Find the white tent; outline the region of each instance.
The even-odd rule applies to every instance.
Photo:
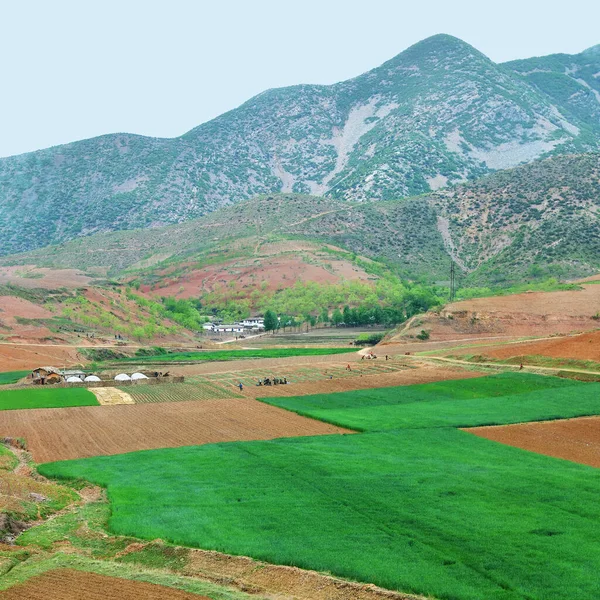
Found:
[[[131,375],[131,379],[134,380],[148,379],[148,377],[142,373],[136,372]]]
[[[84,381],[87,382],[100,382],[101,380],[100,378],[94,375],[90,375],[86,377],[85,377]]]
[[[82,381],[79,377],[73,376],[69,377],[66,380],[67,383],[82,383]]]
[[[129,381],[132,379],[127,374],[121,373],[114,377],[114,380],[117,381]]]

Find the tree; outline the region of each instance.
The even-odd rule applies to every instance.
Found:
[[[339,308],[336,308],[333,313],[332,317],[332,321],[335,326],[339,326],[343,321],[343,316]]]
[[[352,317],[350,308],[346,305],[343,310],[343,322],[344,322],[346,326],[350,325],[352,321]]]
[[[328,322],[329,322],[329,314],[327,308],[323,308],[319,317],[319,321],[324,324]]]
[[[273,331],[278,328],[278,320],[276,315],[272,310],[267,310],[264,315],[264,325],[265,331]]]

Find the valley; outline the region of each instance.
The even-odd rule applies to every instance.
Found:
[[[456,37],[435,34],[378,67],[341,83],[270,89],[178,138],[164,139],[117,133],[0,160],[0,598],[231,600],[545,600],[564,597],[596,600],[600,554],[597,537],[600,447],[600,49],[497,63]]]

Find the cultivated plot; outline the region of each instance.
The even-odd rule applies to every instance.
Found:
[[[372,431],[357,435],[312,437],[170,449],[42,465],[41,472],[48,476],[83,478],[107,487],[112,504],[111,529],[120,534],[174,542],[323,571],[403,591],[459,600],[545,600],[569,595],[580,600],[594,600],[600,596],[600,534],[596,534],[600,511],[600,471],[494,443],[456,429],[460,423],[555,417],[565,413],[600,412],[599,386],[522,374],[513,374],[409,388],[282,399],[307,412],[329,410],[345,422],[368,424]],[[397,409],[390,424],[390,408]]]
[[[472,428],[467,431],[481,437],[534,452],[600,468],[600,417],[584,417],[573,419],[527,423],[497,427],[490,427]]]
[[[322,435],[348,432],[342,429],[249,399],[209,400],[199,402],[153,403],[148,404],[66,408],[61,410],[18,410],[7,412],[2,417],[1,436],[24,437],[35,461],[39,463],[76,458],[124,453],[155,448],[186,446],[240,440],[257,440],[284,437]]]
[[[96,406],[99,404],[95,396],[88,389],[74,388],[53,388],[49,386],[47,387],[33,387],[25,389],[0,390],[0,410],[34,409],[39,408],[59,408],[79,406]]]
[[[150,583],[135,581],[75,570],[67,569],[57,569],[38,576],[0,592],[0,597],[5,600],[120,600],[210,600],[208,597]]]
[[[354,392],[285,398],[263,398],[263,401],[308,416],[354,429],[368,431],[431,427],[462,427],[511,423],[600,414],[600,385],[583,383],[565,379],[528,374],[506,373],[474,379],[429,383],[417,386],[374,389]]]

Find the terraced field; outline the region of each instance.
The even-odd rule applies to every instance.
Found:
[[[462,424],[504,423],[600,413],[600,385],[518,373],[416,386],[292,398],[273,398],[269,400],[296,411],[363,428],[363,434],[242,442],[162,450],[41,465],[45,476],[86,479],[108,488],[112,506],[109,528],[120,534],[174,542],[323,571],[397,590],[456,600],[545,600],[567,596],[581,600],[596,600],[600,595],[597,523],[600,519],[600,478],[594,469],[494,443],[457,429]],[[167,406],[205,406],[208,402]],[[235,401],[215,401],[226,407]]]

